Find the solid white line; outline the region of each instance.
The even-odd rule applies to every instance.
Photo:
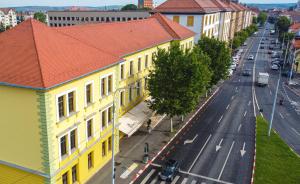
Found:
[[[300,134],[296,129],[292,128],[292,129],[296,134],[300,136]]]
[[[200,156],[204,149],[210,139],[212,135],[213,134],[210,134],[205,143],[201,149],[197,156],[194,160],[188,171],[189,173],[193,167]]]
[[[219,181],[222,175],[227,162],[233,147],[235,143],[235,141],[233,141],[227,156],[225,160],[225,163],[224,163],[221,171],[219,175],[218,179]]]
[[[218,123],[220,123],[223,117],[223,114],[220,119],[219,118]]]
[[[280,112],[279,114],[282,119],[284,119],[284,117]]]
[[[224,184],[232,184],[232,183],[220,180],[205,176],[201,175],[188,172],[182,171],[180,171],[180,173],[185,174],[196,177],[208,180],[213,181]]]
[[[246,116],[247,112],[246,110],[244,113],[244,118]]]
[[[182,184],[186,184],[188,180],[188,178],[184,178],[184,180],[180,183]]]
[[[238,128],[238,133],[240,131],[242,124],[240,124]]]
[[[155,173],[155,169],[152,169],[142,181],[141,184],[146,184],[150,177]]]
[[[176,184],[176,183],[179,179],[181,177],[177,175],[171,183],[172,184]]]
[[[226,108],[227,110],[229,108],[230,104],[228,104]]]
[[[157,177],[153,179],[150,184],[156,184],[156,183],[158,179]]]

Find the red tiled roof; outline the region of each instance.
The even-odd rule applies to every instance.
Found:
[[[83,25],[59,28],[51,28],[35,20],[30,19],[22,23],[14,28],[0,34],[0,84],[11,85],[34,88],[49,88],[58,85],[99,70],[103,68],[119,62],[123,56],[161,43],[180,38],[194,37],[194,33],[183,27],[159,15],[156,15],[152,18],[142,20],[126,22],[101,24]]]
[[[230,7],[230,3],[225,2],[227,1],[221,0],[211,0],[214,1],[215,4],[223,11],[232,11],[232,8]]]
[[[296,41],[294,38],[293,42],[293,46],[295,49],[299,49],[300,47],[300,40],[297,39]]]
[[[14,9],[10,8],[0,8],[0,11],[5,12],[3,13],[8,14],[9,11]]]
[[[293,32],[297,32],[300,28],[300,23],[294,23],[296,24],[292,24],[289,29]]]

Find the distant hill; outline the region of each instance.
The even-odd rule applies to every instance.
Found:
[[[55,11],[60,11],[70,9],[74,7],[72,6],[64,6],[60,7],[44,6],[24,6],[20,7],[11,7],[17,10],[15,11],[24,12],[26,11],[31,12],[40,12]],[[120,5],[111,5],[113,6],[108,6],[94,7],[84,6],[80,6],[81,9],[96,10],[118,10],[122,8],[122,6]]]
[[[296,6],[296,3],[283,3],[275,4],[277,3],[271,4],[259,4],[251,3],[247,3],[247,5],[252,7],[256,7],[262,10],[269,9],[279,8],[282,9],[288,9],[288,8]]]

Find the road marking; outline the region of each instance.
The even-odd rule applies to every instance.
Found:
[[[238,91],[238,87],[236,87],[235,89],[236,93]]]
[[[155,169],[152,169],[142,181],[141,184],[146,184],[150,177],[155,173]]]
[[[185,174],[196,177],[212,181],[224,184],[233,184],[229,182],[228,182],[213,178],[197,174],[184,171],[179,171],[180,173]]]
[[[248,103],[248,106],[250,106],[251,102],[250,100]]]
[[[224,163],[221,171],[219,175],[218,179],[219,181],[222,175],[227,162],[233,147],[235,143],[235,141],[233,141],[227,156],[225,160],[225,163]]]
[[[176,183],[179,179],[181,177],[177,175],[171,183],[172,184],[176,184]]]
[[[184,180],[180,183],[182,184],[186,184],[188,180],[188,178],[184,178]]]
[[[226,108],[227,110],[229,108],[230,104],[228,104]]]
[[[272,95],[272,91],[270,89],[269,93],[270,91],[270,95]]]
[[[196,184],[198,182],[196,180],[192,180],[191,184]]]
[[[153,163],[150,164],[153,166],[158,167],[163,167],[161,165]]]
[[[218,121],[218,123],[220,123],[223,117],[223,114]]]
[[[193,143],[194,141],[198,136],[198,134],[196,134],[194,138],[191,140],[186,140],[184,141],[184,145],[187,144]]]
[[[166,181],[161,181],[161,183],[159,184],[166,184]]]
[[[232,101],[234,98],[234,96],[232,96],[231,99]]]
[[[296,134],[300,136],[300,134],[296,129],[292,128],[292,129]]]
[[[280,117],[283,119],[284,119],[284,116],[279,112]]]
[[[239,78],[239,83],[241,81]]]
[[[217,152],[220,148],[221,150],[221,145],[223,141],[223,138],[222,138],[218,145],[216,146],[216,150]]]
[[[244,118],[247,114],[247,111],[244,112]]]
[[[157,177],[153,179],[150,184],[156,184],[158,179]]]
[[[240,131],[242,124],[240,124],[238,128],[238,133]]]
[[[138,166],[138,164],[137,163],[133,163],[126,171],[124,171],[120,177],[120,178],[125,179],[130,175],[132,171],[136,169]]]
[[[200,156],[204,149],[210,139],[212,135],[213,134],[210,134],[205,143],[201,149],[197,156],[188,170],[189,173]]]
[[[245,149],[245,142],[244,142],[242,150],[240,151],[241,153],[242,158],[246,152]]]

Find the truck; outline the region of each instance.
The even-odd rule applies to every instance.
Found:
[[[269,74],[267,73],[265,73],[259,72],[257,79],[257,85],[260,86],[264,86],[268,85],[269,78]]]

